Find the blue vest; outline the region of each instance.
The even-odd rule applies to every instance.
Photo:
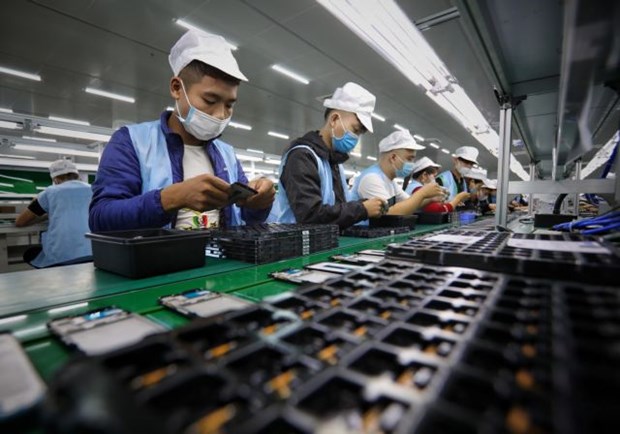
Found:
[[[453,175],[450,170],[448,170],[441,173],[438,177],[442,180],[442,184],[449,192],[449,197],[446,201],[451,201],[455,198],[458,193],[457,183],[456,183]],[[464,177],[461,181],[462,185],[462,191],[468,191],[466,183]]]
[[[151,190],[162,189],[173,184],[172,168],[171,161],[165,136],[161,129],[160,120],[127,126],[132,143],[140,164],[143,194]],[[233,147],[221,140],[214,140],[212,143],[223,158],[229,178],[231,184],[238,181],[237,162]],[[239,206],[231,205],[231,220],[227,225],[236,226],[244,224]]]
[[[374,164],[361,172],[361,173],[355,181],[351,191],[350,200],[357,201],[355,200],[360,200],[371,199],[366,197],[362,197],[359,192],[359,187],[362,180],[367,176],[373,174],[379,175],[386,183],[390,183],[394,182],[387,177],[378,164]],[[361,226],[365,226],[369,225],[369,220],[365,220],[355,224]]]
[[[416,180],[412,179],[411,179],[409,184],[405,190],[407,194],[412,195],[414,190],[419,187],[423,187],[423,184]]]
[[[50,186],[39,195],[38,202],[47,213],[49,217],[48,229],[41,234],[42,251],[30,264],[35,267],[41,268],[81,259],[86,259],[92,256],[91,243],[84,235],[89,231],[88,220],[89,206],[92,196],[91,186],[81,181],[67,181],[61,184]]]
[[[335,205],[335,199],[331,168],[328,161],[322,159],[316,154],[312,148],[306,145],[297,145],[284,154],[280,164],[279,173],[282,173],[289,154],[292,150],[302,148],[309,150],[316,160],[318,168],[318,174],[320,179],[322,202],[325,205]],[[267,220],[270,223],[296,223],[296,219],[293,211],[291,207],[283,184],[280,182],[273,206],[270,214]],[[344,176],[344,168],[339,164],[339,169],[343,190],[347,197],[347,201],[350,200],[348,196],[348,190]]]

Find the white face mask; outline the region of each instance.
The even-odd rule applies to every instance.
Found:
[[[436,182],[435,177],[434,175],[429,175],[428,178],[428,182],[425,184],[432,184]]]
[[[210,140],[220,135],[224,130],[230,121],[231,117],[222,120],[207,114],[199,110],[192,106],[188,98],[183,82],[181,81],[186,100],[190,108],[186,117],[184,118],[180,115],[180,111],[178,107],[178,101],[175,105],[178,119],[180,120],[187,132],[197,139],[204,141]]]

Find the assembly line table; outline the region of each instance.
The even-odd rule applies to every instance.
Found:
[[[257,302],[266,297],[291,290],[298,286],[269,278],[269,273],[289,268],[299,268],[309,264],[328,260],[333,254],[352,253],[365,249],[380,249],[392,242],[401,242],[411,237],[450,227],[450,225],[418,225],[415,230],[405,234],[371,239],[344,237],[339,238],[339,247],[328,251],[262,265],[256,265],[228,259],[207,258],[205,266],[199,268],[142,279],[129,279],[96,269],[92,263],[3,274],[0,275],[0,331],[10,330],[21,342],[36,368],[45,380],[49,380],[54,373],[71,355],[70,351],[49,334],[46,325],[49,320],[63,316],[80,314],[90,310],[113,305],[146,316],[170,329],[186,324],[188,319],[159,305],[158,297],[182,292],[194,288],[230,293],[248,300]]]

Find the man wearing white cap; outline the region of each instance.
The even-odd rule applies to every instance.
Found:
[[[370,217],[378,217],[382,212],[384,200],[377,198],[362,200],[348,201],[348,191],[342,165],[359,141],[359,136],[367,131],[373,132],[371,116],[375,105],[375,96],[356,83],[348,82],[342,87],[337,88],[333,95],[324,101],[325,111],[323,127],[318,131],[312,131],[293,141],[284,153],[280,167],[280,183],[269,221],[283,223],[310,223],[335,224],[345,228]]]
[[[429,184],[412,195],[407,194],[394,180],[397,176],[403,178],[411,174],[417,151],[425,148],[419,145],[409,131],[396,131],[379,141],[379,159],[377,163],[364,170],[356,180],[351,191],[352,199],[363,199],[371,197],[378,197],[392,204],[387,213],[391,215],[410,215],[423,205],[424,200],[442,194],[442,188],[436,184]]]
[[[170,93],[175,102],[174,112],[164,112],[159,120],[124,127],[115,132],[103,152],[93,190],[93,199],[90,211],[90,226],[93,231],[171,226],[186,229],[247,224],[263,222],[268,216],[275,192],[271,180],[260,178],[249,182],[231,146],[219,139],[231,118],[240,82],[248,80],[240,70],[228,44],[222,37],[191,29],[181,37],[171,49],[169,60],[174,76],[170,80]],[[229,199],[233,182],[247,184],[259,192],[247,200],[233,203]]]
[[[452,170],[447,170],[441,173],[437,178],[437,182],[448,190],[449,195],[448,200],[453,200],[458,193],[468,191],[467,184],[465,180],[465,177],[468,172],[477,163],[478,151],[476,148],[469,146],[464,146],[458,148],[453,155],[453,166]]]
[[[35,223],[40,218],[47,216],[49,220],[48,229],[41,234],[41,246],[28,249],[24,254],[24,261],[37,268],[41,268],[83,262],[92,260],[91,242],[85,238],[85,233],[89,232],[88,221],[88,209],[92,194],[90,186],[79,180],[79,173],[75,164],[68,160],[61,159],[52,163],[49,169],[53,184],[40,193],[18,217],[15,223],[17,227],[24,227]]]
[[[496,207],[497,180],[489,179],[484,179],[479,196],[479,202],[482,213],[493,212],[495,211]]]

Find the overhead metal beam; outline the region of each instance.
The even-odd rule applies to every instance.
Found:
[[[582,180],[564,180],[558,181],[548,180],[526,181],[511,181],[508,185],[508,194],[561,194],[584,193],[611,194],[616,193],[616,179],[584,179]]]
[[[459,18],[460,14],[457,7],[452,7],[421,19],[414,22],[414,23],[420,31],[425,31],[431,28],[452,20]]]
[[[497,44],[495,33],[489,27],[488,14],[483,13],[482,2],[475,0],[454,0],[460,14],[460,21],[478,59],[485,72],[495,87],[500,90],[502,94],[523,94],[523,92],[518,93],[512,88],[511,81],[506,74],[505,62],[501,55],[502,51]],[[516,130],[524,142],[530,161],[538,161],[529,146],[533,139],[522,111],[515,111],[512,118]]]

